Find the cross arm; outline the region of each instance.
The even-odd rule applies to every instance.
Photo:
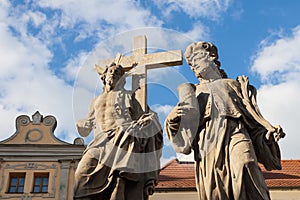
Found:
[[[124,69],[126,71],[130,71],[128,70],[132,69],[132,65],[133,63],[137,63],[138,65],[142,65],[147,66],[147,69],[164,68],[162,67],[169,66],[175,66],[182,65],[183,61],[182,60],[182,51],[180,50],[174,50],[172,51],[165,52],[161,52],[150,54],[144,54],[144,56],[137,58],[133,56],[126,56],[122,57],[122,59],[120,63]],[[116,60],[112,58],[110,59],[99,60],[96,65],[102,67],[100,68],[104,68]]]
[[[146,54],[144,58],[141,63],[142,64],[147,66],[147,69],[163,68],[166,66],[175,66],[182,65],[183,61],[182,60],[182,51],[180,50],[175,50],[166,52],[161,52],[150,54]],[[139,62],[136,63],[139,64]]]

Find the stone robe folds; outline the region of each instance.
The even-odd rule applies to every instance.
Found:
[[[93,199],[93,194],[98,199],[146,199],[143,193],[145,186],[151,182],[157,183],[160,166],[159,160],[161,155],[163,141],[161,128],[159,124],[158,119],[155,113],[143,114],[129,92],[123,90],[116,93],[115,112],[114,114],[117,124],[119,117],[127,118],[127,123],[122,122],[116,127],[106,131],[102,131],[97,124],[96,118],[96,128],[94,131],[94,139],[87,147],[79,164],[75,176],[75,189],[74,196],[79,199],[86,197]],[[87,129],[82,127],[83,121],[95,118],[95,100],[91,106],[87,118],[77,123],[78,129],[83,132],[90,132],[92,128]],[[153,117],[151,123],[141,129],[137,124],[137,120],[149,116]],[[118,182],[122,179],[125,183],[126,187]],[[120,113],[123,116],[116,116]],[[125,115],[130,115],[128,119]]]
[[[195,158],[196,168],[196,182],[199,195],[199,199],[204,200],[220,199],[224,200],[229,199],[234,199],[238,200],[247,199],[269,199],[269,193],[260,169],[257,163],[260,162],[269,170],[276,169],[281,169],[279,148],[273,137],[267,141],[266,134],[273,127],[261,116],[256,104],[255,95],[255,88],[249,85],[247,77],[241,75],[238,80],[226,79],[220,79],[210,82],[201,83],[196,86],[196,94],[199,105],[198,116],[193,113],[188,114],[179,121],[170,121],[166,120],[165,127],[168,137],[176,151],[182,153],[189,154],[193,148]],[[194,123],[197,118],[199,123]]]

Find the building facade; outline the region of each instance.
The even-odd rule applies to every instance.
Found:
[[[62,141],[55,137],[54,133],[57,123],[56,118],[52,116],[43,117],[38,111],[33,116],[31,120],[29,116],[23,115],[16,118],[16,131],[12,136],[5,140],[0,142],[0,199],[27,200],[69,200],[73,199],[74,174],[77,165],[85,148],[82,138],[76,138],[72,144]]]
[[[179,200],[183,199],[188,200],[193,200],[198,199],[198,195],[196,189],[195,176],[195,172],[194,163],[190,161],[181,161],[177,159],[173,159],[162,167],[159,178],[159,182],[155,192],[153,196],[151,196],[150,200]],[[281,160],[282,170],[277,170],[267,171],[261,164],[260,166],[267,185],[269,189],[271,198],[273,200],[282,200],[286,199],[293,200],[300,200],[300,160]]]
[[[75,170],[85,148],[82,138],[76,138],[72,144],[63,141],[55,137],[54,133],[57,123],[55,117],[51,116],[43,117],[38,111],[31,117],[23,115],[16,118],[16,131],[12,136],[5,140],[0,142],[0,199],[21,200],[73,200],[74,175]],[[187,200],[198,199],[195,183],[194,164],[192,161],[174,159],[162,167],[159,178],[159,183],[153,196],[150,196],[150,200],[170,200],[183,199]],[[275,200],[288,199],[292,200],[300,199],[300,160],[282,160],[282,170],[267,171],[261,166],[262,171],[270,191],[271,199]]]

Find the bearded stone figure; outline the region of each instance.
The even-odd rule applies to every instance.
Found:
[[[233,199],[237,200],[270,199],[269,192],[257,162],[262,163],[267,170],[277,169],[281,169],[281,163],[280,152],[277,141],[285,135],[280,126],[273,127],[268,121],[264,119],[259,110],[256,101],[256,89],[250,85],[246,76],[240,76],[235,80],[227,78],[225,71],[221,69],[216,46],[208,42],[197,42],[188,46],[184,54],[187,62],[198,79],[200,83],[196,84],[186,84],[178,87],[180,101],[170,113],[165,122],[165,128],[169,139],[174,149],[178,152],[188,154],[193,150],[194,154],[195,162],[196,181],[198,193],[201,200]]]
[[[160,165],[160,158],[163,144],[162,131],[156,113],[151,111],[144,112],[135,97],[133,92],[124,89],[125,81],[124,68],[120,65],[113,63],[100,73],[103,84],[103,92],[93,100],[90,107],[86,118],[79,120],[76,124],[78,131],[82,136],[86,136],[94,129],[94,137],[84,152],[81,160],[78,165],[75,176],[74,199],[87,200],[129,200],[133,199],[146,200],[153,194],[155,185],[157,184]]]

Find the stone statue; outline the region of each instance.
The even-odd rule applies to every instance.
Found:
[[[75,173],[75,178],[74,199],[120,200],[137,199],[142,200],[147,199],[154,191],[154,187],[157,183],[160,166],[160,159],[163,142],[162,131],[156,113],[150,111],[146,113],[142,110],[133,93],[124,89],[125,81],[124,70],[121,65],[113,63],[100,74],[103,82],[103,90],[102,94],[95,98],[92,102],[86,118],[77,122],[77,129],[81,135],[86,136],[94,129],[94,138],[87,147],[79,164]]]
[[[269,193],[260,169],[257,162],[262,163],[267,170],[277,169],[281,169],[280,153],[277,141],[285,135],[280,126],[273,127],[270,123],[263,118],[256,103],[256,90],[253,86],[249,85],[248,78],[244,76],[237,77],[238,80],[228,79],[224,70],[220,68],[217,49],[212,43],[204,42],[197,42],[188,46],[184,55],[192,70],[201,83],[197,84],[184,84],[179,86],[179,102],[168,116],[165,122],[165,129],[174,149],[178,152],[188,154],[193,150],[194,154],[196,169],[196,180],[198,193],[201,200],[223,199],[270,199]]]

